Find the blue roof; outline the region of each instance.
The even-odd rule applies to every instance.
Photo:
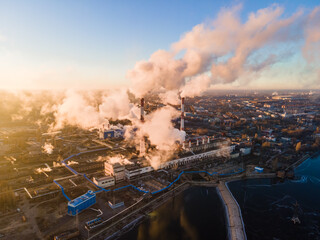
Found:
[[[95,197],[95,193],[93,191],[89,190],[88,192],[80,196],[75,199],[68,202],[68,205],[73,207],[77,206],[82,203],[92,198],[93,197]]]

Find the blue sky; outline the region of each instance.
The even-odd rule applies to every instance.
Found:
[[[127,71],[134,67],[135,62],[144,59],[148,59],[153,52],[159,49],[169,49],[171,44],[179,40],[182,34],[191,30],[193,26],[214,18],[222,7],[230,7],[239,3],[243,4],[242,15],[244,19],[251,12],[271,5],[275,1],[217,1],[181,0],[161,1],[133,0],[105,1],[99,0],[83,1],[77,0],[35,1],[31,0],[25,1],[9,0],[11,1],[0,1],[0,88],[68,88],[74,86],[80,86],[98,88],[102,87],[126,85],[128,81],[125,76]],[[285,7],[285,16],[290,15],[301,7],[310,9],[319,4],[319,1],[293,1],[288,0],[276,2]]]

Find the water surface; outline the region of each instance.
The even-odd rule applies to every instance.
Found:
[[[320,239],[320,156],[312,159],[308,159],[295,170],[298,179],[294,180],[285,180],[284,182],[268,179],[255,179],[238,181],[229,183],[229,187],[237,200],[241,208],[248,239]],[[295,211],[297,211],[302,224],[294,224],[291,219]],[[295,208],[294,205],[297,201],[299,208]]]
[[[120,239],[126,240],[128,239],[151,240],[203,240],[210,239],[225,240],[227,235],[225,223],[224,208],[215,188],[197,187],[192,187],[170,200],[155,211],[150,214],[150,217],[127,233],[123,235]]]

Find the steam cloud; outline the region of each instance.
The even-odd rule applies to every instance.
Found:
[[[149,60],[136,63],[134,69],[130,70],[127,75],[132,81],[133,85],[131,89],[137,96],[141,96],[155,89],[163,88],[167,91],[181,91],[184,97],[193,97],[199,95],[212,85],[218,83],[232,83],[236,81],[248,81],[256,77],[264,70],[291,55],[290,51],[286,53],[279,53],[269,49],[275,49],[282,44],[289,44],[301,39],[306,41],[303,47],[303,56],[312,61],[319,56],[320,30],[318,25],[320,20],[320,7],[315,8],[310,14],[299,11],[288,17],[284,17],[284,8],[274,3],[269,7],[250,13],[246,21],[242,23],[240,16],[241,4],[229,9],[222,9],[216,19],[204,24],[197,25],[189,32],[185,33],[179,41],[171,45],[171,51],[159,50],[152,54]],[[178,58],[183,53],[182,57]]]
[[[111,164],[120,163],[118,164],[125,165],[132,164],[132,162],[131,162],[123,156],[122,155],[118,155],[118,156],[111,157],[107,159],[107,163],[108,162]]]
[[[54,146],[50,143],[45,143],[42,147],[42,148],[44,151],[45,152],[48,154],[52,154],[53,150],[54,150]]]
[[[223,8],[214,20],[197,25],[190,31],[184,34],[179,41],[172,44],[170,51],[158,50],[151,55],[148,61],[139,61],[132,70],[128,71],[127,76],[131,81],[130,92],[137,97],[141,97],[150,92],[161,90],[160,97],[164,103],[179,104],[179,97],[194,97],[200,95],[214,84],[221,83],[226,84],[238,81],[246,82],[258,77],[260,73],[293,54],[289,51],[287,52],[275,51],[280,46],[298,42],[304,42],[300,52],[308,62],[310,67],[317,72],[320,80],[320,30],[319,26],[320,18],[320,7],[316,7],[310,12],[299,11],[288,17],[284,16],[284,8],[276,4],[269,7],[250,13],[245,22],[240,19],[241,5],[235,6],[229,9]],[[50,130],[55,131],[67,125],[74,125],[86,129],[99,126],[111,119],[130,119],[134,125],[130,128],[138,128],[140,136],[134,139],[137,143],[142,136],[147,136],[150,142],[157,147],[150,151],[146,157],[155,168],[163,161],[169,158],[172,154],[176,141],[183,142],[186,133],[174,128],[171,119],[180,115],[173,107],[163,107],[146,116],[146,120],[143,124],[138,120],[139,108],[130,102],[127,89],[122,89],[108,94],[104,93],[98,98],[90,95],[74,91],[67,91],[63,97],[58,97],[58,103],[43,105],[40,112],[45,116],[52,114],[54,119]],[[23,111],[32,112],[28,106],[31,101],[27,95]],[[119,156],[109,160],[123,163],[127,160]],[[23,112],[12,117],[19,119]],[[42,102],[37,100],[36,103]]]

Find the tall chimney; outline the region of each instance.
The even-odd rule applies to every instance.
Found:
[[[141,136],[140,141],[140,156],[144,156],[145,154],[146,149],[144,136]],[[141,98],[141,105],[140,110],[141,108],[140,120],[143,124],[144,120],[144,98]]]
[[[181,100],[181,121],[180,130],[183,131],[184,131],[184,97],[182,97]]]
[[[196,140],[196,145],[199,146],[199,139]]]
[[[207,138],[207,142],[209,145],[210,141],[210,137]]]
[[[202,142],[203,146],[205,143],[205,139],[206,138],[202,137]]]
[[[144,98],[141,98],[141,113],[140,118],[141,122],[144,122]]]
[[[189,140],[189,148],[191,148],[191,140]]]

